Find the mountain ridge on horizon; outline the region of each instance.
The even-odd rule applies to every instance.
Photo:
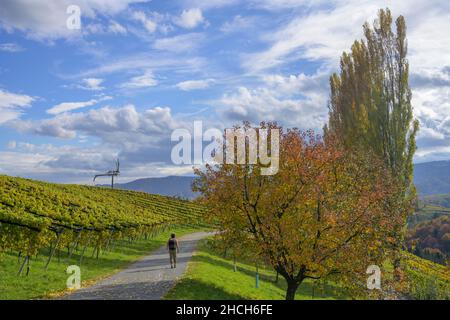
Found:
[[[193,199],[198,195],[191,190],[191,185],[196,176],[171,176],[162,177],[153,177],[141,178],[125,183],[117,183],[115,187],[128,190],[141,191],[149,193],[159,194],[169,196],[176,196],[189,199]],[[419,196],[424,196],[450,193],[450,160],[426,162],[414,164],[414,179],[418,192]],[[105,184],[104,186],[109,186]]]
[[[116,183],[114,187],[121,189],[145,192],[147,193],[191,199],[193,199],[198,195],[191,190],[191,185],[196,176],[172,176],[160,177],[153,177],[141,178],[125,183]],[[105,187],[110,185],[105,184],[101,184]]]

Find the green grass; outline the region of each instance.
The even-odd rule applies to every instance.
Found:
[[[78,265],[79,259],[79,252],[74,253],[70,261],[64,262],[67,256],[67,252],[61,252],[61,258],[59,263],[56,255],[45,272],[44,267],[48,256],[48,252],[43,252],[31,261],[31,269],[29,275],[17,276],[20,265],[18,259],[17,252],[5,252],[0,254],[0,300],[9,299],[28,299],[45,298],[51,296],[60,294],[66,287],[66,282],[68,275],[65,273],[66,267],[72,264]],[[173,230],[169,230],[156,236],[152,239],[146,240],[140,240],[130,243],[127,241],[121,241],[117,243],[113,251],[102,253],[97,261],[96,257],[91,257],[93,248],[88,248],[82,262],[81,269],[81,274],[82,286],[91,283],[95,279],[99,279],[116,272],[143,256],[165,244],[165,243],[171,232],[175,232],[180,236],[200,230],[198,228],[186,227],[180,227]]]
[[[232,261],[225,259],[211,249],[207,240],[203,240],[199,244],[198,250],[189,264],[186,274],[166,296],[165,299],[174,300],[239,300],[243,299],[248,300],[262,299],[271,300],[280,300],[285,298],[286,283],[280,275],[278,283],[275,283],[275,272],[267,269],[259,269],[260,277],[259,289],[255,287],[255,267],[251,265],[243,263],[238,263],[237,272],[234,272]],[[339,288],[329,285],[322,289],[317,287],[313,288],[313,282],[305,280],[298,289],[296,299],[302,300],[309,299],[344,299],[337,293]]]

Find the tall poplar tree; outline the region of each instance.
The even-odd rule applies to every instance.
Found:
[[[395,23],[395,33],[392,29],[393,19],[389,9],[381,9],[372,27],[366,22],[363,27],[365,39],[353,43],[350,53],[343,53],[340,63],[340,73],[332,75],[330,79],[331,91],[329,108],[330,112],[329,123],[326,131],[338,136],[348,148],[356,146],[371,150],[383,160],[387,166],[402,185],[398,200],[405,200],[406,208],[397,211],[406,216],[413,210],[412,202],[416,195],[413,179],[413,158],[416,148],[415,137],[419,127],[418,122],[413,116],[413,109],[411,103],[411,92],[408,81],[409,73],[409,64],[406,57],[407,53],[406,24],[403,16],[399,16]],[[401,246],[402,234],[400,229],[397,235]]]

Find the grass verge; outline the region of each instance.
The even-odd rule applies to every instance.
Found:
[[[200,241],[197,251],[188,266],[187,272],[179,282],[170,290],[165,299],[172,300],[280,300],[285,298],[286,283],[280,275],[277,283],[275,271],[259,268],[259,288],[256,288],[255,267],[249,264],[243,263],[237,263],[237,272],[234,271],[233,262],[224,258],[208,246],[208,239]],[[339,288],[329,284],[319,287],[314,285],[314,282],[305,280],[298,289],[296,299],[300,300],[315,299],[345,299],[339,292]]]

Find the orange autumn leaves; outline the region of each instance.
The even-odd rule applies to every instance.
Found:
[[[196,170],[198,177],[194,186],[202,195],[201,199],[208,207],[208,218],[217,224],[221,232],[218,237],[231,246],[236,254],[252,255],[256,259],[267,262],[288,281],[287,299],[291,298],[302,281],[307,278],[322,279],[332,275],[346,280],[346,284],[359,287],[364,285],[365,269],[372,264],[381,264],[389,253],[386,243],[394,233],[395,228],[403,221],[389,211],[396,205],[394,195],[398,192],[398,188],[381,161],[364,150],[360,152],[343,149],[333,137],[321,138],[310,131],[304,132],[294,129],[284,130],[272,123],[265,124],[260,125],[281,129],[280,141],[279,170],[275,176],[261,176],[259,165],[239,165],[223,164],[206,167],[204,171]]]

